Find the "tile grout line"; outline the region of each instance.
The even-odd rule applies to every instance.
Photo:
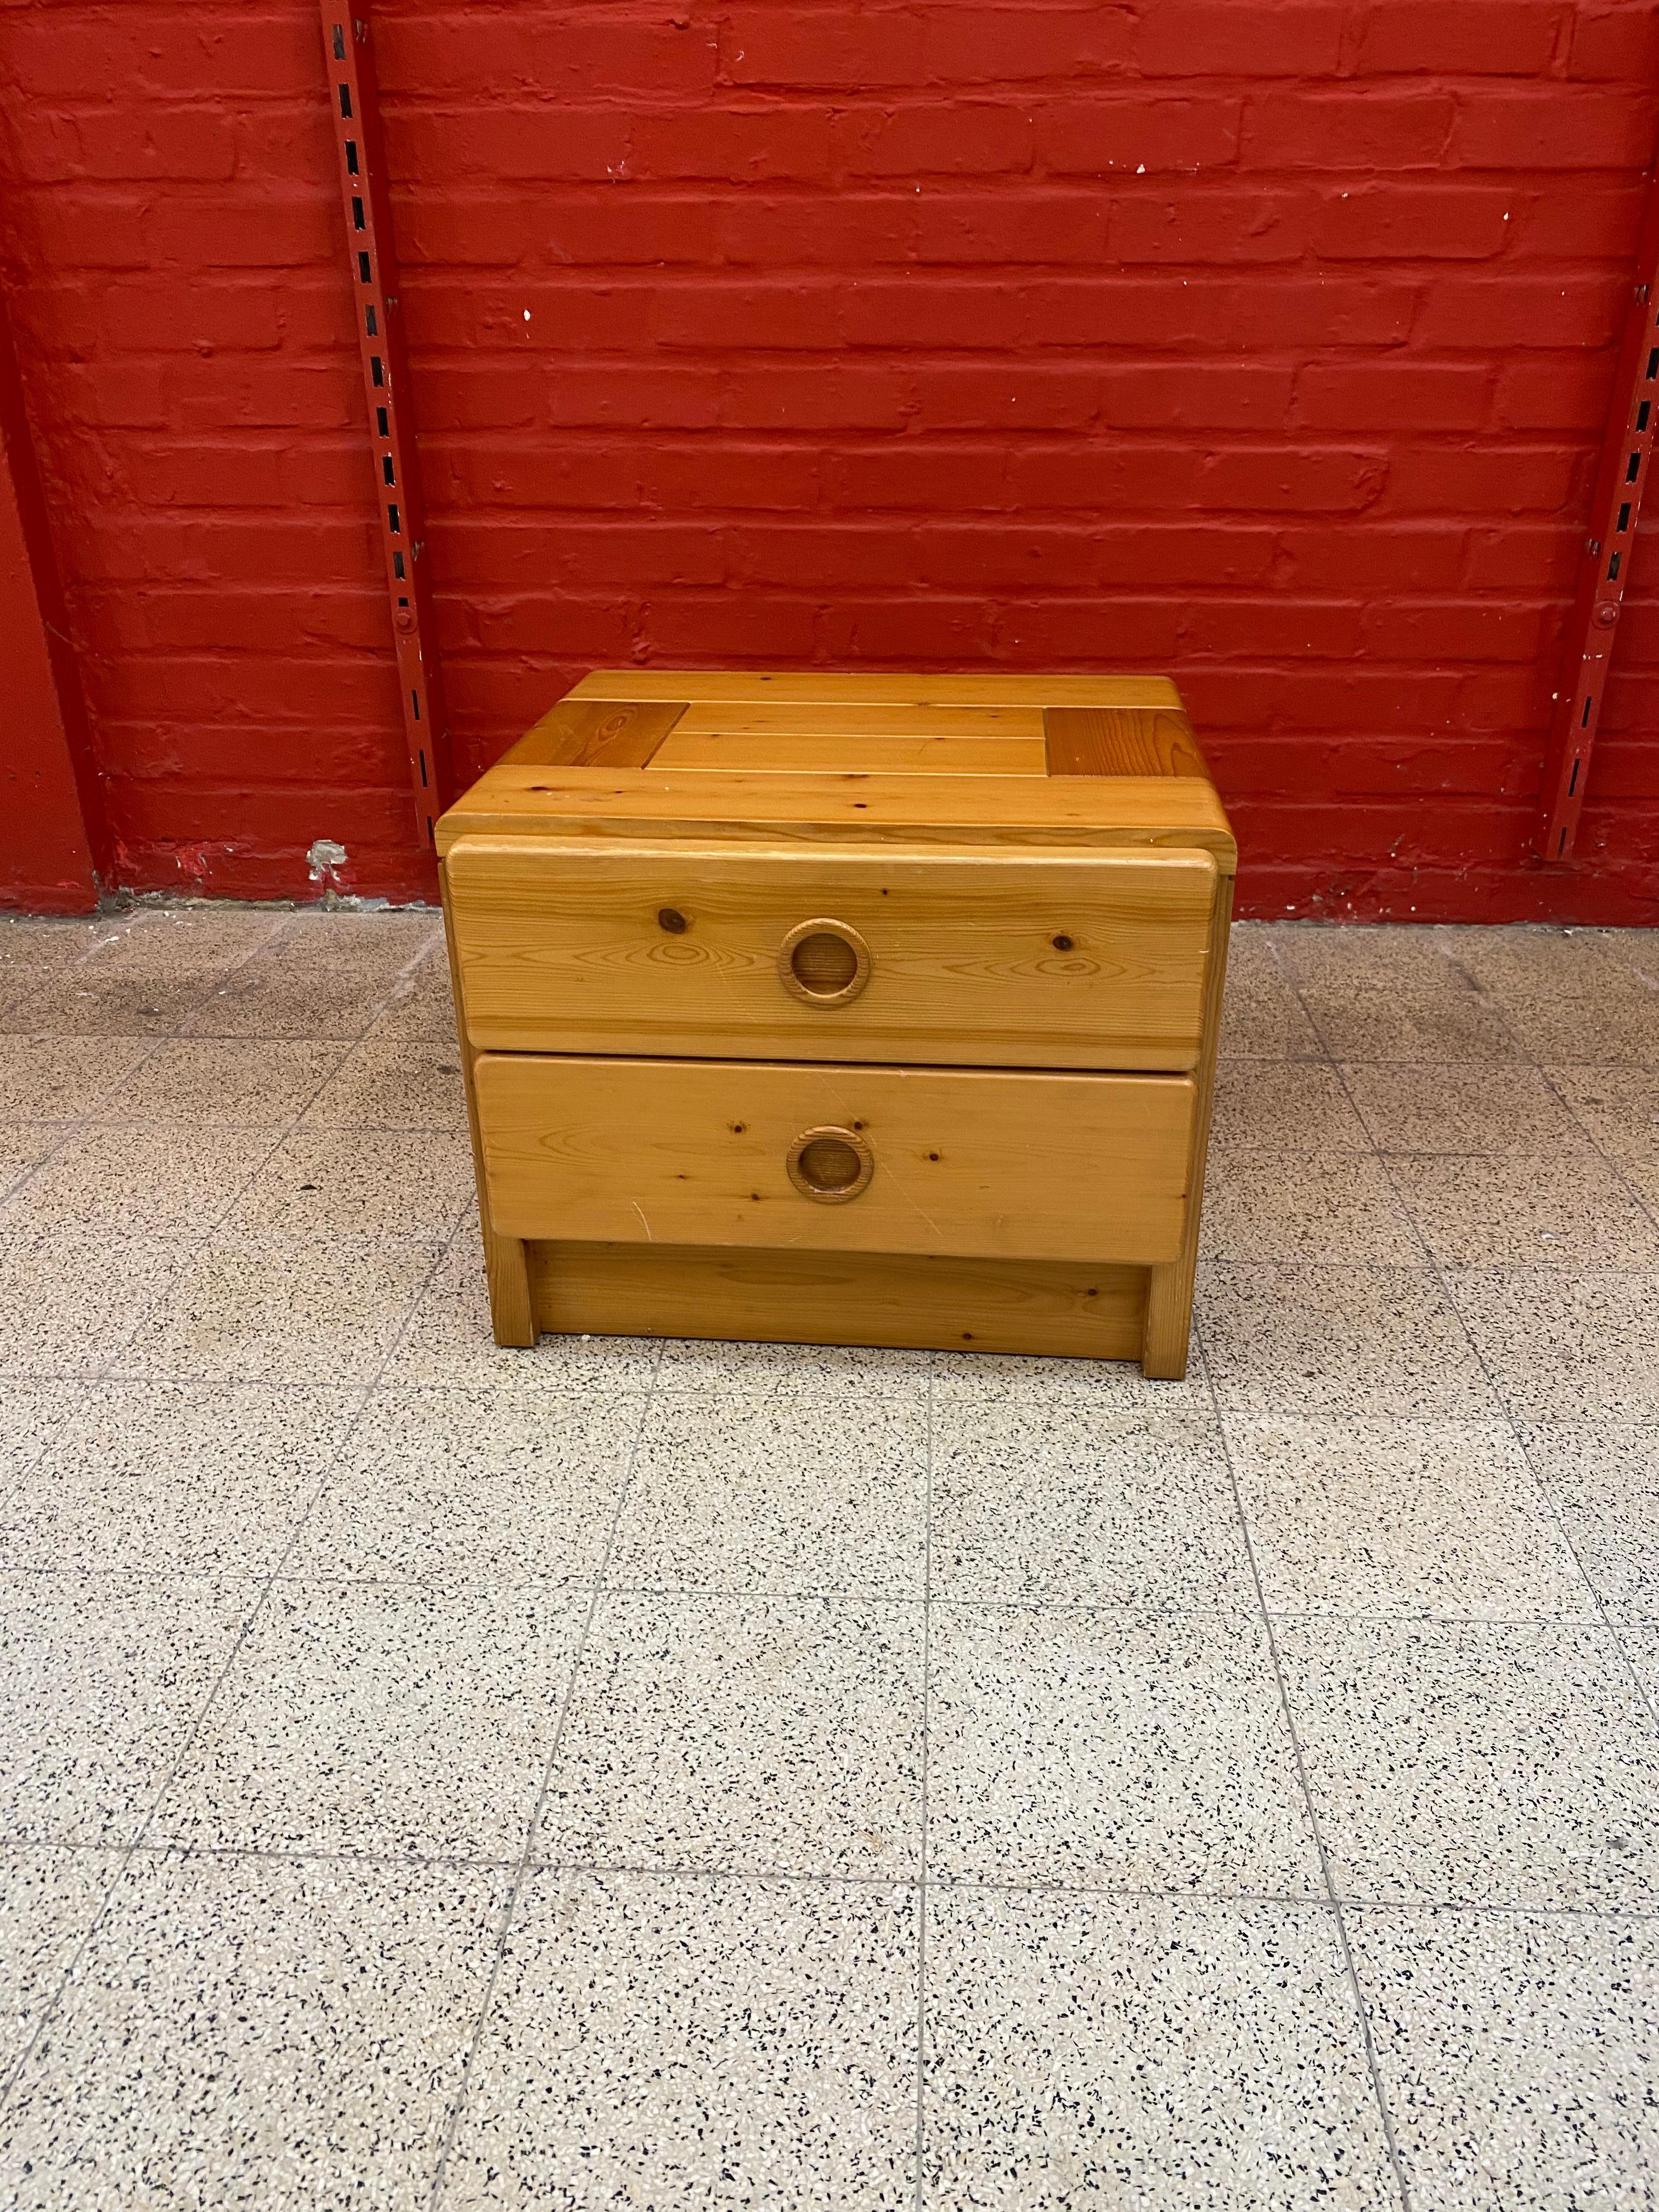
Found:
[[[1219,1403],[1215,1397],[1207,1348],[1200,1338],[1206,1381],[1228,1472],[1229,1482],[1291,1749],[1297,1775],[1317,1856],[1328,1905],[1331,1909],[1374,2098],[1402,2212],[1413,2212],[1413,2200],[1396,2137],[1393,2115],[1383,2084],[1371,2025],[1308,1773],[1304,1752],[1296,1723],[1272,1616],[1267,1610],[1252,1534]]]
[[[203,1728],[218,1695],[266,1606],[282,1569],[331,1484],[326,1474],[318,1480],[276,1564],[265,1579],[155,1791],[134,1835],[125,1847],[113,1846],[120,1854],[100,1905],[67,1960],[33,2030],[0,2085],[0,2112],[4,2111],[30,2060],[56,2017],[71,1978],[110,1915],[116,1897],[181,1768],[184,1759]],[[357,1407],[340,1434],[337,1449],[342,1453],[355,1435],[379,1382],[411,1325],[422,1297],[447,1253],[447,1245],[435,1254],[380,1366],[356,1391]]]
[[[524,1885],[530,1874],[550,1863],[536,1859],[535,1846],[592,1629],[601,1602],[607,1595],[606,1573],[633,1482],[638,1454],[657,1394],[656,1381],[663,1358],[659,1340],[638,1414],[592,1588],[572,1653],[541,1778],[529,1813],[524,1844],[510,1876],[484,1991],[465,2046],[459,2079],[449,2108],[433,2171],[428,2211],[436,2212],[446,2190],[449,2169],[471,2092],[475,2062],[490,2027],[498,1982]]]
[[[929,1783],[932,1678],[931,1644],[933,1603],[932,1577],[933,1503],[934,1458],[934,1376],[931,1364],[926,1372],[926,1447],[923,1547],[920,1823],[916,1892],[916,1933],[915,2111],[914,2143],[914,2205],[921,2212],[926,2195],[925,2172],[927,1986],[927,1974],[929,1900]]]

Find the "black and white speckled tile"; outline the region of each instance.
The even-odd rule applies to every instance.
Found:
[[[1494,1418],[1499,1411],[1491,1384],[1438,1279],[1430,1270],[1212,1261],[1200,1266],[1196,1317],[1218,1403],[1227,1408],[1355,1418],[1478,1419]]]
[[[1278,1622],[1277,1637],[1291,1708],[1337,1894],[1355,1900],[1659,1910],[1659,1730],[1608,1629],[1549,1624],[1355,1622],[1301,1619]]]
[[[7,2081],[43,2021],[81,1942],[90,1929],[125,1860],[122,1850],[0,1845],[0,2086]]]
[[[291,1121],[339,1064],[347,1048],[338,1043],[302,1040],[173,1038],[145,1048],[143,1061],[125,1081],[108,1089],[93,1111],[96,1119],[115,1122],[158,1121],[245,1127],[278,1127]]]
[[[930,1355],[923,1351],[875,1347],[665,1340],[656,1380],[665,1392],[690,1391],[734,1395],[894,1395],[908,1398],[927,1376]]]
[[[520,1896],[440,2203],[442,2212],[499,2212],[550,2205],[823,2207],[825,2212],[905,2212],[915,2202],[917,1905],[913,1891],[879,1887],[544,1873],[528,1881]]]
[[[454,1042],[368,1039],[354,1047],[304,1114],[304,1125],[312,1128],[465,1130],[466,1113],[459,1049]]]
[[[1158,2212],[1310,2212],[1340,2204],[1348,2212],[1389,2212],[1400,2203],[1334,1914],[1325,1908],[948,1889],[929,1890],[923,2204],[932,2212],[1071,2212],[1085,2203],[1154,2209]]]
[[[8,1494],[37,1462],[58,1433],[89,1386],[71,1382],[27,1378],[0,1381],[0,1517],[9,1512]]]
[[[149,1831],[149,1839],[185,1847],[511,1859],[522,1851],[588,1601],[535,1588],[434,1589],[404,1584],[299,1585],[275,1584],[191,1741]]]
[[[1322,1878],[1264,1624],[1212,1614],[1132,1616],[1117,1608],[933,1606],[928,1741],[928,1854],[930,1870],[942,1878],[1122,1890],[1194,1889],[1214,1894],[1323,1898]]]
[[[1613,1416],[1525,1424],[1519,1431],[1529,1459],[1587,1576],[1610,1619],[1659,1620],[1659,1408],[1645,1421]]]
[[[1464,1062],[1496,1063],[1526,1060],[1531,1055],[1498,1009],[1455,976],[1443,984],[1396,988],[1385,984],[1317,983],[1301,986],[1300,997],[1327,1049],[1336,1061]]]
[[[48,1124],[78,1121],[100,1111],[157,1048],[153,1041],[135,1037],[0,1036],[0,1119]]]
[[[1195,1337],[1189,1346],[1188,1372],[1182,1381],[1146,1379],[1138,1362],[1008,1354],[938,1352],[931,1355],[931,1380],[935,1404],[942,1408],[953,1404],[981,1405],[1000,1401],[1070,1409],[1158,1414],[1211,1411],[1212,1401],[1200,1346]]]
[[[1659,1066],[1621,1066],[1574,1063],[1549,1065],[1542,1071],[1589,1139],[1610,1158],[1659,1159]]]
[[[385,1382],[407,1388],[441,1387],[514,1393],[556,1406],[592,1387],[612,1391],[641,1389],[649,1384],[659,1359],[657,1343],[642,1339],[544,1334],[533,1348],[500,1347],[494,1342],[480,1238],[476,1219],[463,1219],[448,1249],[428,1283],[384,1371]]]
[[[1390,1155],[1484,1156],[1572,1152],[1583,1156],[1588,1144],[1583,1132],[1540,1070],[1527,1064],[1455,1063],[1434,1066],[1380,1062],[1346,1064],[1340,1073],[1379,1151]]]
[[[507,1886],[506,1871],[140,1854],[131,1861],[14,2091],[0,2134],[0,2198],[15,2212],[134,2212],[134,2207],[261,2208],[261,2212],[313,2212],[322,2206],[373,2205],[380,2212],[426,2212],[471,2031],[485,1994]]]
[[[301,1242],[221,1235],[179,1256],[169,1285],[136,1325],[117,1362],[117,1371],[134,1379],[313,1382],[321,1378],[347,1388],[369,1382],[386,1360],[441,1252],[441,1244],[325,1238]]]
[[[0,1572],[0,1840],[103,1844],[134,1839],[258,1601],[258,1583],[211,1577],[153,1577],[69,1572]]]
[[[1249,924],[1235,925],[1231,933],[1220,1034],[1220,1052],[1228,1058],[1277,1060],[1325,1058],[1325,1047],[1272,951],[1264,932]]]
[[[645,1402],[643,1395],[594,1391],[545,1406],[510,1392],[382,1389],[370,1398],[327,1491],[308,1518],[283,1572],[297,1578],[417,1581],[445,1586],[596,1581]]]
[[[707,1393],[659,1393],[646,1419],[635,1458],[633,1479],[606,1576],[612,1587],[783,1595],[834,1592],[884,1598],[921,1598],[924,1589],[928,1430],[925,1382],[906,1395],[874,1394],[851,1399],[799,1393],[738,1398]]]
[[[271,1573],[348,1432],[358,1401],[349,1392],[186,1383],[91,1383],[27,1480],[0,1500],[0,1565],[46,1571],[87,1569],[163,1575],[224,1571],[254,1579]]]
[[[1255,1595],[1217,1421],[1212,1413],[1085,1410],[1072,1404],[962,1402],[935,1406],[932,1505],[932,1586],[934,1595],[966,1600],[1024,1600],[1255,1608]]]
[[[1403,2169],[1417,2204],[1437,2212],[1491,2212],[1498,2206],[1562,2212],[1649,2212],[1659,2170],[1659,1923],[1570,1915],[1361,1909],[1345,1914]]]
[[[1229,1413],[1224,1423],[1265,1600],[1271,1611],[1368,1618],[1425,1616],[1505,1620],[1595,1620],[1596,1601],[1513,1432],[1505,1423],[1424,1423]]]
[[[40,1229],[78,1228],[174,1240],[196,1239],[216,1226],[273,1148],[275,1131],[173,1123],[89,1127],[74,1133],[14,1194],[0,1216],[0,1221]]]
[[[838,1599],[612,1597],[602,1601],[586,1640],[533,1852],[541,1861],[650,1869],[906,1880],[918,1870],[921,1805],[923,1622],[920,1605],[881,1605]]]
[[[474,1194],[472,1149],[465,1135],[442,1131],[293,1131],[262,1164],[225,1221],[227,1234],[321,1240],[339,1237],[447,1242]]]
[[[1480,1268],[1447,1275],[1448,1288],[1511,1418],[1523,1423],[1574,1418],[1659,1416],[1659,1269],[1644,1273],[1582,1270],[1573,1273]]]
[[[163,1294],[181,1261],[178,1246],[89,1227],[0,1227],[0,1310],[6,1320],[0,1334],[0,1374],[42,1376],[92,1375],[108,1364],[131,1337],[149,1301]]]
[[[1424,1247],[1382,1163],[1368,1153],[1262,1150],[1243,1155],[1218,1153],[1207,1173],[1200,1233],[1200,1251],[1209,1259],[1409,1267],[1421,1263]],[[1281,1133],[1296,1140],[1302,1133],[1291,1127]]]
[[[1580,1146],[1557,1153],[1497,1158],[1420,1157],[1395,1158],[1389,1166],[1412,1216],[1437,1264],[1446,1267],[1647,1270],[1659,1268],[1659,1230],[1613,1166]]]
[[[1373,1150],[1372,1139],[1354,1109],[1338,1070],[1322,1060],[1221,1060],[1218,1061],[1210,1141],[1211,1160],[1284,1149],[1289,1138],[1306,1151],[1349,1155]]]

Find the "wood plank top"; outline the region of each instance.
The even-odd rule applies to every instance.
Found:
[[[596,671],[556,705],[436,825],[441,856],[463,835],[696,833],[982,842],[1150,844],[1208,849],[1227,874],[1237,863],[1231,833],[1173,682],[1158,677]]]

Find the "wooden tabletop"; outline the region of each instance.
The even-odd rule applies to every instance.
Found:
[[[1234,840],[1175,684],[1162,677],[683,672],[599,671],[580,682],[436,825],[441,856],[463,835],[677,833],[891,841],[1163,844],[1210,849],[1225,873],[1237,864]]]

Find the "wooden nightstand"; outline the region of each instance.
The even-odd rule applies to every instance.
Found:
[[[617,672],[590,675],[442,817],[437,830],[495,1334],[501,1344],[530,1345],[540,1329],[1139,1358],[1148,1376],[1184,1373],[1236,845],[1172,683],[1153,678]]]

